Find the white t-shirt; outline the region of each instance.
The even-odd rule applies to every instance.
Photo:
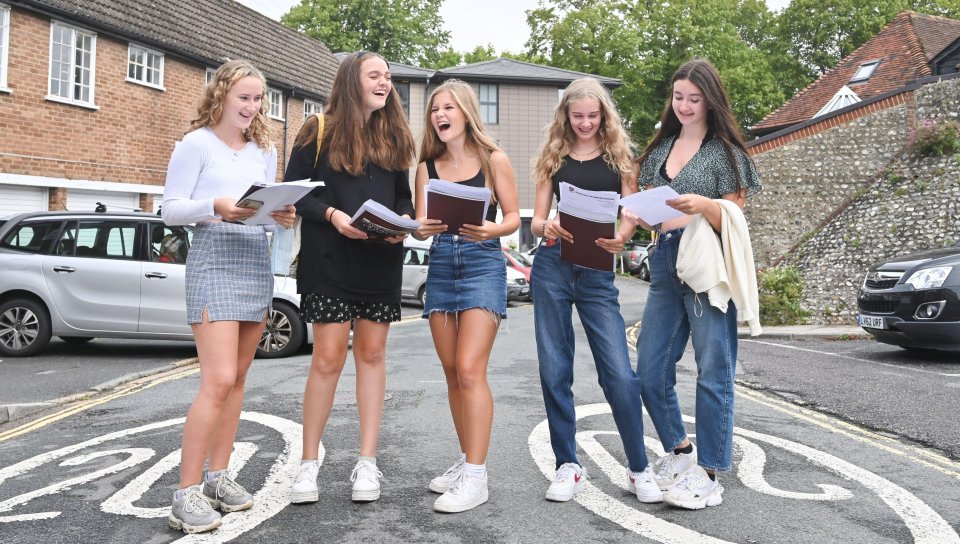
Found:
[[[161,210],[163,221],[170,226],[220,219],[214,212],[214,198],[224,197],[239,199],[253,183],[276,182],[278,161],[276,148],[272,144],[268,150],[261,149],[253,142],[248,142],[243,149],[236,151],[227,146],[210,128],[205,127],[190,132],[176,145],[169,161]]]

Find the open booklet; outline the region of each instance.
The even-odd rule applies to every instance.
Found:
[[[574,240],[573,244],[561,243],[561,259],[583,267],[612,272],[614,268],[614,255],[597,245],[594,241],[599,238],[609,239],[615,237],[617,216],[619,209],[619,194],[612,191],[591,191],[578,188],[566,182],[560,182],[560,200],[558,204],[558,215],[561,227],[570,233]]]
[[[441,220],[447,227],[446,234],[458,234],[461,227],[466,224],[473,225],[483,225],[485,220],[492,192],[486,187],[474,187],[438,179],[430,179],[425,187],[426,209],[427,218]]]
[[[620,199],[619,203],[636,215],[648,225],[653,226],[674,218],[682,216],[685,214],[669,206],[665,202],[680,196],[671,186],[661,186],[629,195]]]
[[[351,219],[351,226],[364,231],[371,237],[383,238],[406,234],[416,231],[420,226],[420,222],[400,216],[385,206],[371,199],[364,202]]]
[[[254,209],[258,212],[251,217],[239,222],[248,225],[270,225],[277,223],[270,215],[271,212],[281,210],[287,205],[294,205],[309,192],[316,188],[325,185],[322,181],[312,181],[306,179],[296,181],[280,183],[254,183],[238,200],[235,206]]]

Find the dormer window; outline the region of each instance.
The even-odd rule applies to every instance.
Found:
[[[866,82],[872,76],[880,62],[880,60],[876,60],[861,64],[849,83],[859,83]]]
[[[847,86],[843,86],[840,90],[837,91],[830,101],[813,116],[813,118],[832,112],[859,102],[861,101],[858,95]]]

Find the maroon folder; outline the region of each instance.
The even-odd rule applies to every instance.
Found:
[[[614,268],[614,255],[596,244],[595,240],[599,238],[609,239],[615,236],[616,222],[599,222],[581,218],[561,211],[558,213],[561,227],[571,234],[575,243],[571,244],[565,241],[561,241],[561,259],[576,265],[597,270],[613,272]]]
[[[431,219],[438,219],[448,226],[445,234],[459,234],[459,230],[464,224],[477,225],[483,225],[485,220],[484,215],[485,201],[457,197],[437,192],[427,191],[427,217]]]

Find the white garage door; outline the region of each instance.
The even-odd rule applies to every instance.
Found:
[[[48,209],[48,201],[47,192],[44,187],[38,187],[14,185],[0,185],[0,217],[10,215],[16,213],[40,211],[44,211]]]
[[[98,201],[106,206],[108,211],[131,211],[139,207],[139,193],[133,193],[108,191],[69,189],[68,191],[66,208],[70,211],[78,211],[91,212],[95,210]]]

